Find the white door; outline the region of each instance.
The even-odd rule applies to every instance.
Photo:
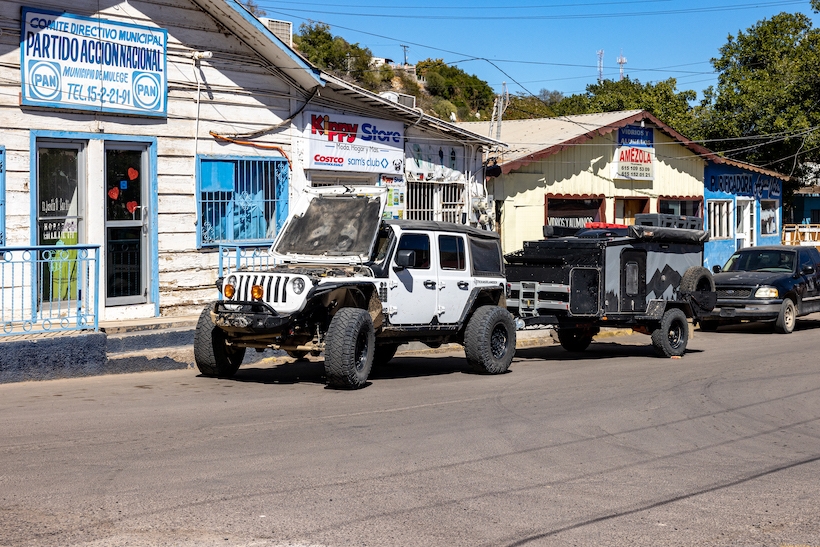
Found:
[[[438,282],[436,268],[433,259],[433,242],[427,233],[403,232],[400,237],[396,252],[403,250],[411,250],[415,252],[416,260],[415,265],[400,269],[396,267],[394,255],[389,268],[388,297],[390,323],[398,325],[429,324],[437,314],[437,302]]]
[[[457,323],[461,317],[472,290],[472,277],[468,274],[467,245],[466,236],[458,234],[436,234],[436,241],[438,249],[439,272],[438,277],[438,300],[437,311],[440,323]]]
[[[736,208],[736,236],[738,249],[756,245],[755,236],[755,214],[754,199],[738,198]]]

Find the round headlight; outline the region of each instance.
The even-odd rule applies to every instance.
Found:
[[[264,292],[263,287],[260,285],[253,285],[251,289],[251,295],[254,300],[260,300],[263,298]]]
[[[293,292],[298,295],[304,291],[305,287],[305,283],[303,279],[298,277],[293,279],[292,286]]]

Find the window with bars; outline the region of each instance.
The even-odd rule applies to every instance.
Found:
[[[271,243],[287,218],[289,169],[286,158],[199,158],[198,233],[200,246],[217,246],[221,244],[254,243]]]
[[[707,207],[707,216],[708,228],[711,239],[726,239],[734,236],[733,230],[734,224],[732,220],[732,208],[733,204],[731,200],[713,200],[708,202]]]
[[[407,218],[411,220],[429,220],[462,223],[462,214],[465,210],[465,202],[464,198],[465,188],[464,184],[454,183],[442,184],[438,183],[409,181],[407,185]]]

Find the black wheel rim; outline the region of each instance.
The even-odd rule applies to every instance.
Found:
[[[498,325],[493,329],[490,341],[490,346],[491,352],[494,358],[499,359],[503,357],[507,352],[508,340],[507,331],[503,325]]]
[[[354,357],[355,359],[355,366],[357,371],[362,371],[364,368],[367,360],[368,344],[368,339],[367,332],[363,330],[359,333],[357,337]]]
[[[674,349],[678,349],[682,346],[684,338],[683,327],[679,321],[675,321],[670,327],[668,334],[668,338],[670,347]]]

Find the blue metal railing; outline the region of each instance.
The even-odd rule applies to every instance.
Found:
[[[5,336],[74,330],[97,330],[99,318],[99,245],[68,245],[61,246],[0,247],[0,336]]]
[[[270,245],[261,246],[257,245],[220,245],[218,276],[223,278],[238,269],[263,270],[273,266],[276,263],[272,255],[269,253]]]

